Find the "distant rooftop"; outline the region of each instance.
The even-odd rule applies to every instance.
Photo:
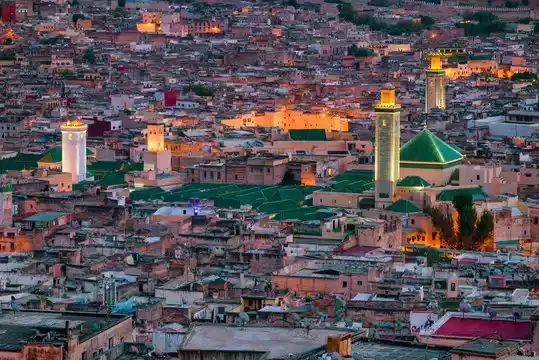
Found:
[[[310,330],[309,336],[299,335],[297,329],[291,328],[250,326],[243,331],[240,327],[212,325],[195,325],[180,347],[179,352],[193,350],[203,351],[248,352],[260,352],[261,354],[268,353],[268,359],[286,358],[289,354],[300,354],[317,348],[325,345],[329,335],[338,335],[346,332],[337,330],[315,329]]]

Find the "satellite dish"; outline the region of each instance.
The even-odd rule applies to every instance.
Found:
[[[512,311],[512,316],[513,314],[514,321],[518,320],[522,317],[521,310],[519,309],[520,308],[514,307]]]
[[[462,318],[463,317],[464,319],[464,314],[466,313],[470,313],[472,310],[471,306],[467,303],[465,302],[461,302],[459,305],[459,309],[463,314]]]
[[[240,321],[241,328],[243,329],[243,328],[250,320],[250,319],[249,315],[245,312],[240,312],[238,316],[239,321]]]
[[[490,307],[488,309],[487,307],[487,312],[491,320],[495,318],[497,314],[495,309]]]

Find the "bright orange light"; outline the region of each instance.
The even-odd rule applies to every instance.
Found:
[[[431,59],[430,68],[428,69],[435,70],[440,70],[442,69],[442,65],[441,58],[438,56],[432,56]]]
[[[212,27],[210,30],[211,33],[220,33],[221,31],[222,30],[218,27]]]
[[[435,33],[433,33],[429,36],[432,38],[436,38],[437,36],[437,34]]]
[[[138,23],[137,25],[136,23],[137,29],[138,31],[144,33],[152,32],[156,32],[156,25],[151,23]]]

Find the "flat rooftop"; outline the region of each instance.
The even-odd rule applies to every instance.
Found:
[[[430,349],[428,350],[424,347],[401,346],[397,345],[369,342],[356,342],[352,344],[352,354],[360,354],[360,358],[364,360],[376,360],[380,359],[401,360],[413,360],[436,359],[441,359],[446,355],[445,351],[434,349]]]
[[[185,350],[224,351],[247,351],[268,352],[268,358],[279,358],[286,357],[289,353],[298,354],[315,349],[326,344],[328,335],[342,334],[347,332],[336,330],[316,329],[312,329],[307,337],[303,329],[297,329],[274,327],[261,327],[247,326],[243,330],[239,327],[231,326],[205,325],[196,325],[186,337],[180,351]]]
[[[53,331],[61,337],[65,337],[65,329],[69,320],[69,329],[75,334],[79,334],[79,340],[83,340],[108,328],[128,318],[129,316],[109,315],[108,322],[105,315],[101,316],[94,313],[62,312],[30,311],[23,311],[15,312],[3,310],[0,316],[0,350],[9,351],[20,351],[20,346],[21,342],[32,342],[37,330],[41,333],[45,334],[50,331]]]

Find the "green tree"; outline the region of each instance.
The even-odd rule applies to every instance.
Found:
[[[85,16],[82,14],[77,13],[72,15],[72,21],[74,24],[80,19],[85,19]]]
[[[481,215],[476,227],[475,234],[475,243],[480,246],[484,244],[489,240],[493,239],[494,225],[494,221],[493,216],[489,211],[484,211]]]
[[[372,6],[383,7],[388,7],[393,4],[388,0],[370,0],[368,3],[368,5]]]
[[[352,5],[348,2],[346,2],[339,5],[338,6],[339,14],[340,18],[346,21],[352,22],[356,19],[355,18],[356,15]]]
[[[473,14],[473,20],[477,21],[480,23],[492,23],[498,20],[497,16],[491,12],[485,11],[479,11]]]
[[[463,14],[463,18],[465,21],[469,21],[474,20],[474,14],[471,12],[468,11]]]
[[[123,8],[124,8],[126,4],[126,0],[118,0],[117,2],[117,6]]]
[[[434,20],[432,17],[428,16],[421,16],[421,25],[425,28],[430,29],[434,24]]]
[[[374,55],[374,53],[372,49],[368,48],[359,48],[354,44],[348,48],[348,55],[361,58],[362,57],[369,57]]]
[[[389,35],[393,35],[397,36],[403,34],[417,33],[422,31],[422,25],[418,23],[411,21],[401,21],[396,24],[388,26],[386,29],[386,31]]]
[[[456,235],[454,230],[454,226],[453,219],[450,213],[448,213],[446,209],[442,208],[434,208],[428,207],[423,211],[428,215],[429,215],[434,226],[440,233],[436,236],[439,236],[444,244],[449,248],[456,249],[458,246]]]
[[[478,220],[477,214],[473,204],[472,196],[467,194],[459,194],[454,197],[453,203],[455,208],[458,213],[458,228],[457,241],[459,249],[470,250],[477,250],[483,247],[487,246],[491,243],[490,248],[492,246],[494,226],[493,217],[491,213],[487,211],[483,212]]]
[[[76,7],[79,5],[79,1],[77,0],[72,0],[71,2],[71,6]]]
[[[126,18],[128,14],[127,14],[126,10],[122,7],[117,7],[113,12],[113,17],[116,18]]]
[[[84,61],[89,64],[93,64],[92,65],[97,63],[97,60],[94,51],[92,47],[88,47],[90,48],[85,49],[83,57]]]
[[[11,45],[13,43],[13,39],[8,37],[9,38],[6,38],[3,42],[4,45]]]
[[[285,0],[283,3],[283,5],[288,6],[293,6],[295,8],[299,7],[298,6],[297,0]]]
[[[15,60],[16,56],[16,53],[12,50],[7,50],[5,51],[0,51],[0,60],[7,60],[5,61]]]
[[[516,81],[532,81],[537,80],[537,74],[529,72],[525,71],[527,72],[519,72],[512,75],[511,80]]]
[[[510,1],[508,0],[505,2],[505,6],[508,8],[516,8],[520,6],[519,2],[515,1]]]
[[[198,96],[206,97],[213,96],[215,92],[215,88],[209,86],[199,85],[193,85],[191,86],[187,86],[183,88],[184,92],[192,92],[196,94]]]
[[[295,179],[293,174],[292,171],[288,170],[285,173],[281,182],[281,185],[298,185],[301,183]]]

